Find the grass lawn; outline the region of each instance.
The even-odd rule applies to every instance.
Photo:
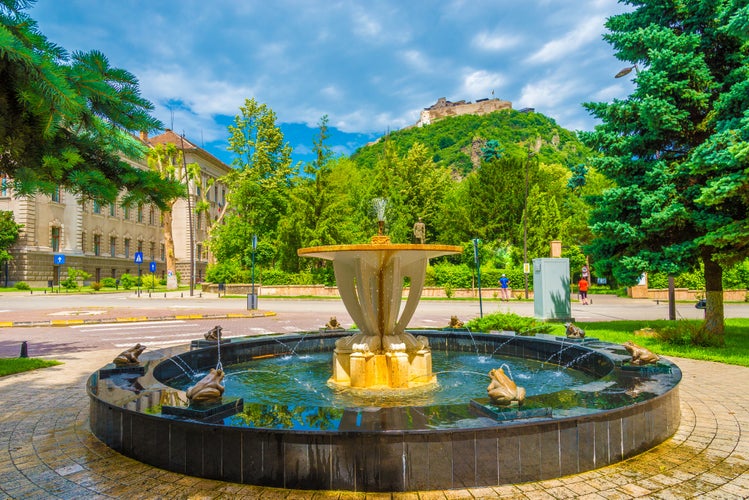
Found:
[[[0,376],[4,376],[36,369],[49,367],[61,364],[61,363],[57,361],[35,358],[0,358]]]
[[[593,337],[604,341],[621,344],[629,340],[659,355],[719,362],[749,367],[749,319],[743,318],[735,318],[725,320],[725,347],[706,347],[694,346],[685,341],[676,343],[663,341],[656,337],[634,336],[633,331],[648,327],[657,331],[670,326],[675,326],[688,333],[690,329],[697,329],[702,322],[696,321],[680,320],[675,322],[666,320],[646,321],[623,321],[579,323],[574,323],[586,332],[586,337]],[[551,333],[563,336],[565,329],[564,325],[557,324]]]

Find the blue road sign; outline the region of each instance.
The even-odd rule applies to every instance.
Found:
[[[134,257],[134,263],[137,264],[142,264],[144,260],[143,256],[143,252],[135,252]]]
[[[65,255],[63,254],[55,254],[54,257],[54,265],[64,265],[65,263]]]
[[[157,266],[156,262],[153,261],[149,263],[149,269],[151,273],[155,273],[157,268]]]

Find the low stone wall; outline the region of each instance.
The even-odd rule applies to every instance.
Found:
[[[321,285],[264,285],[255,283],[255,292],[260,296],[304,296],[339,297],[338,288]],[[220,293],[230,295],[242,295],[251,293],[252,284],[225,284]],[[459,288],[451,290],[451,298],[478,298],[478,288]],[[441,298],[447,298],[447,293],[443,287],[425,287],[422,292],[422,297]],[[482,298],[495,299],[500,297],[500,288],[482,288]],[[203,292],[212,293],[219,293],[219,284],[205,283],[201,285]],[[510,296],[515,299],[524,298],[525,293],[523,289],[515,290],[510,289]],[[403,297],[407,297],[409,289],[404,287]],[[533,299],[533,292],[529,290],[529,298]]]
[[[658,300],[668,300],[668,289],[650,289],[643,285],[638,285],[627,289],[628,297],[632,298]],[[705,296],[704,290],[692,290],[685,288],[674,288],[675,300],[680,301],[697,301]],[[747,294],[747,289],[739,289],[737,290],[723,290],[723,297],[724,301],[739,302],[746,302]]]

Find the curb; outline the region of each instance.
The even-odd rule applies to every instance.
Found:
[[[125,323],[147,321],[163,321],[191,319],[237,319],[275,316],[277,313],[270,311],[265,312],[243,313],[209,314],[197,314],[175,315],[152,317],[143,316],[112,318],[100,318],[57,320],[29,321],[10,321],[0,322],[0,327],[31,327],[50,326],[55,327],[88,324]]]

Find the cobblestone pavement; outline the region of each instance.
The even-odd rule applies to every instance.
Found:
[[[590,499],[662,498],[675,499],[698,497],[728,499],[749,498],[749,392],[746,388],[749,377],[749,368],[683,359],[673,359],[684,372],[680,388],[682,415],[680,428],[673,437],[655,448],[619,464],[576,475],[552,480],[476,489],[369,494],[331,491],[317,492],[264,488],[189,477],[145,465],[116,453],[94,438],[88,428],[88,399],[85,393],[85,381],[89,374],[110,361],[119,351],[108,350],[57,356],[63,365],[37,371],[0,378],[0,499],[95,498],[252,498],[275,499],[331,498],[416,499],[493,498],[544,499],[578,498]]]

